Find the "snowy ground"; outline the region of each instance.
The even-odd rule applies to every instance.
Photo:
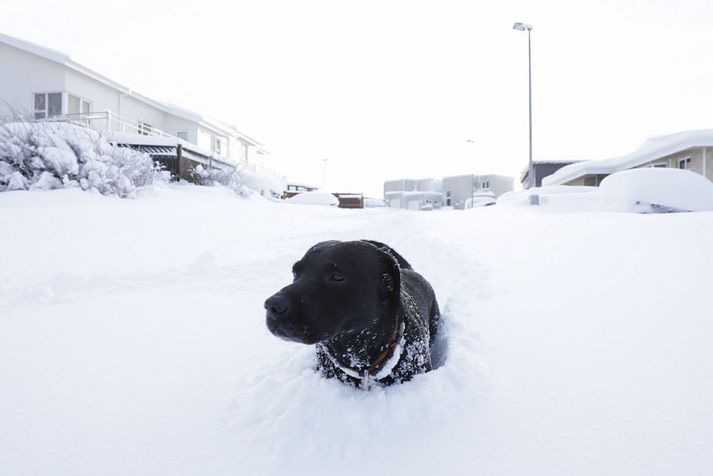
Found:
[[[713,466],[713,324],[710,294],[713,283],[713,213],[646,215],[606,213],[549,213],[527,208],[497,206],[460,212],[413,212],[384,209],[346,210],[241,199],[226,189],[185,186],[158,186],[142,192],[136,200],[121,200],[75,190],[0,193],[0,475],[97,475],[410,474],[557,475],[708,474]],[[263,300],[291,280],[290,266],[314,241],[369,238],[389,243],[432,283],[448,321],[449,357],[445,366],[404,385],[362,393],[319,377],[312,370],[311,349],[274,338],[264,327]]]

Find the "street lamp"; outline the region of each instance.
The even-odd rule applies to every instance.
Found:
[[[475,180],[475,176],[473,172],[472,176],[471,185],[471,208],[474,208],[474,200]],[[470,144],[475,144],[475,141],[472,139],[466,139],[466,142]]]
[[[533,187],[534,183],[532,153],[532,88],[531,65],[531,48],[530,33],[533,27],[528,24],[518,22],[514,24],[513,29],[520,31],[527,31],[528,35],[528,81],[529,103],[529,150],[528,173],[528,189]]]

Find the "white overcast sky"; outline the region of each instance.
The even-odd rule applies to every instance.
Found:
[[[322,186],[325,163],[328,190],[363,192],[380,197],[384,179],[495,172],[516,177],[527,164],[527,34],[511,29],[514,21],[532,23],[534,159],[606,158],[630,152],[647,137],[684,130],[713,127],[713,1],[607,0],[584,2],[560,0],[449,1],[370,1],[307,0],[193,1],[0,0],[0,32],[66,52],[76,61],[146,95],[230,122],[263,143],[272,154],[271,165],[293,180]]]

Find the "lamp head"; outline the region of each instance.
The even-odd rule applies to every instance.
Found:
[[[529,31],[533,29],[532,25],[518,22],[514,24],[513,29],[520,31]]]

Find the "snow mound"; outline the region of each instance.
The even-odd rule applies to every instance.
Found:
[[[335,196],[330,193],[318,190],[313,191],[303,192],[285,200],[289,203],[311,205],[336,206],[339,206],[339,201]]]
[[[640,168],[615,173],[605,178],[600,185],[597,204],[598,210],[603,211],[649,213],[688,211],[706,211],[713,210],[713,182],[698,174],[687,170],[668,168]]]
[[[506,206],[523,207],[531,205],[532,197],[536,197],[539,208],[547,211],[560,212],[572,212],[593,211],[596,206],[598,190],[596,187],[582,186],[570,186],[555,185],[551,186],[536,187],[526,190],[508,192],[500,196],[497,201],[498,206]]]
[[[383,199],[371,198],[364,198],[364,207],[367,208],[375,208],[386,207],[386,203]]]

